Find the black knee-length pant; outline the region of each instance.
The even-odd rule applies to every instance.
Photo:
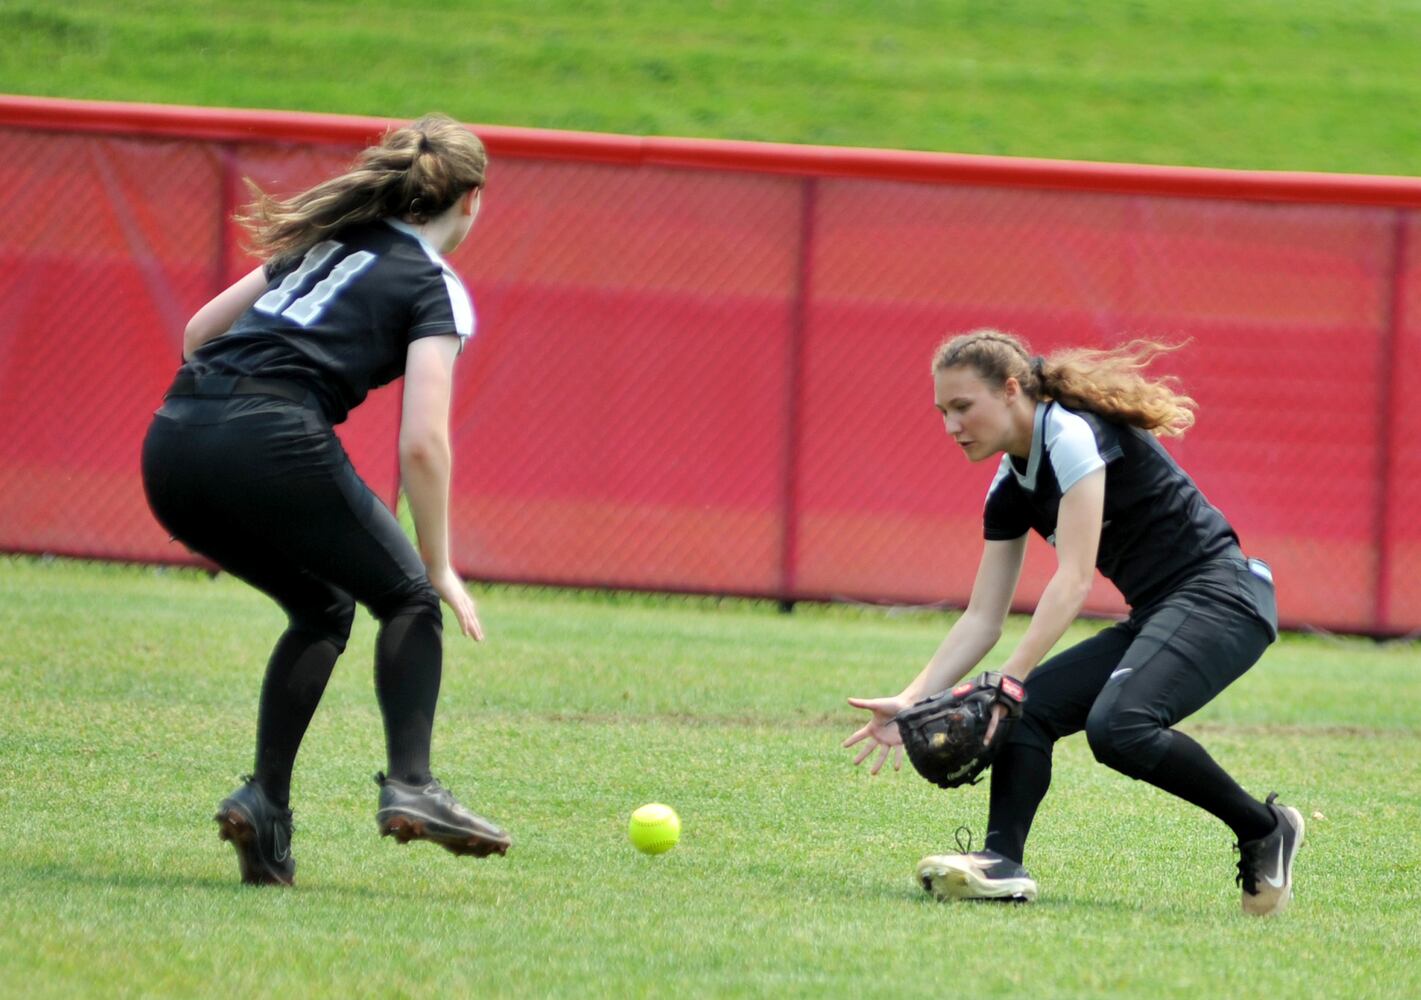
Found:
[[[1171,727],[1203,706],[1252,666],[1276,636],[1276,607],[1270,571],[1264,564],[1238,554],[1206,563],[1170,593],[1115,625],[1045,661],[1027,677],[1024,710],[994,766],[992,807],[987,846],[1018,858],[1036,806],[1049,783],[1050,756],[1055,740],[1084,730],[1096,759],[1112,768],[1200,804],[1239,829],[1253,817],[1266,816],[1198,746]],[[1031,793],[1013,794],[1012,783],[1037,786]]]
[[[428,751],[442,664],[441,608],[419,556],[392,513],[359,478],[328,422],[317,408],[270,396],[239,395],[219,398],[170,397],[154,417],[143,446],[143,476],[149,504],[158,521],[181,543],[272,597],[285,610],[290,624],[273,651],[264,682],[258,723],[257,777],[280,792],[286,787],[299,742],[349,636],[356,602],[366,605],[381,623],[376,656],[376,688],[384,718],[391,775],[421,777],[428,769]]]

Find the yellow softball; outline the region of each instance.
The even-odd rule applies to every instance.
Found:
[[[664,853],[672,849],[679,841],[681,822],[674,809],[662,803],[650,803],[640,807],[631,814],[628,831],[629,840],[637,850],[652,855]]]

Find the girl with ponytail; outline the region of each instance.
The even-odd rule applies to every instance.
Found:
[[[330,235],[346,228],[387,218],[406,220],[415,225],[424,225],[444,213],[465,195],[477,198],[485,182],[488,157],[479,138],[448,117],[434,113],[386,134],[384,141],[361,152],[350,169],[286,200],[273,198],[247,178],[245,182],[254,202],[237,219],[248,230],[252,251],[262,258],[278,259],[300,253]]]
[[[217,808],[219,836],[234,843],[244,883],[293,885],[289,793],[296,753],[349,634],[357,602],[368,607],[379,622],[374,680],[386,736],[387,772],[379,774],[378,828],[403,842],[423,838],[458,854],[503,854],[511,843],[504,830],[461,806],[430,772],[430,744],[442,669],[442,600],[451,607],[460,633],[479,641],[484,637],[473,601],[451,564],[448,512],[451,467],[449,421],[455,359],[474,330],[473,301],[445,257],[463,242],[478,215],[489,159],[479,138],[446,115],[432,114],[389,132],[341,174],[288,198],[271,197],[249,182],[254,202],[240,218],[262,263],[197,311],[183,334],[183,365],[150,427],[143,449],[143,477],[151,511],[174,539],[274,598],[289,620],[268,661],[258,709],[254,773]],[[332,429],[374,388],[404,376],[399,451],[401,481],[413,517],[419,548],[411,544],[396,518],[356,474]]]
[[[996,748],[984,850],[924,857],[916,870],[921,885],[939,898],[1034,900],[1038,887],[1023,865],[1025,843],[1035,814],[1049,787],[1054,741],[1083,729],[1096,760],[1208,811],[1229,827],[1237,841],[1242,909],[1258,916],[1282,911],[1291,897],[1293,859],[1303,837],[1303,820],[1298,809],[1252,797],[1191,737],[1172,728],[1243,674],[1276,637],[1276,610],[1271,571],[1261,560],[1245,558],[1234,530],[1157,440],[1182,434],[1193,425],[1195,404],[1171,380],[1148,375],[1150,361],[1172,348],[1137,340],[1114,350],[1070,349],[1039,357],[1016,337],[994,330],[979,330],[944,341],[932,358],[935,400],[948,434],[971,462],[1001,458],[984,507],[984,550],[967,609],[926,666],[897,696],[848,700],[872,715],[844,744],[866,743],[855,764],[878,752],[874,774],[891,756],[898,767],[903,742],[894,718],[905,708],[958,684],[995,646],[1014,598],[1030,530],[1042,535],[1056,549],[1057,567],[1039,600],[1026,632],[998,670],[1024,684],[1020,718],[1011,723],[1005,705],[997,705],[985,741]],[[1098,570],[1120,590],[1131,610],[1127,619],[1042,662],[1079,613]],[[1121,868],[1122,891],[1129,891],[1129,868]]]

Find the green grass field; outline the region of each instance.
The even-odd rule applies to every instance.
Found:
[[[709,0],[497,0],[433,3],[398,0],[362,5],[323,0],[235,3],[225,0],[5,0],[0,6],[0,92],[169,103],[326,111],[410,117],[439,108],[470,122],[617,132],[1214,166],[1410,174],[1421,173],[1421,72],[1421,4],[1414,0],[1155,0],[1089,4],[1068,0],[783,0]]]
[[[1186,725],[1254,792],[1277,789],[1310,817],[1293,908],[1263,922],[1239,914],[1229,834],[1208,817],[1094,763],[1081,737],[1065,740],[1027,859],[1044,892],[1033,907],[933,903],[909,879],[918,856],[950,847],[958,824],[983,831],[987,785],[944,794],[908,772],[869,778],[837,744],[858,723],[844,696],[892,692],[931,653],[949,623],[947,615],[809,606],[783,616],[770,605],[497,588],[478,592],[489,642],[450,644],[436,743],[436,769],[465,800],[510,826],[516,842],[507,859],[473,861],[377,838],[372,773],[384,765],[371,679],[373,623],[363,616],[298,760],[295,788],[297,889],[244,889],[209,816],[248,766],[261,663],[283,622],[273,605],[231,578],[61,561],[0,560],[0,777],[0,962],[6,995],[605,996],[881,996],[1400,997],[1421,995],[1416,789],[1421,786],[1421,699],[1415,646],[1288,636],[1246,677]],[[636,855],[624,838],[629,810],[652,799],[674,804],[686,824],[681,846],[659,859]]]

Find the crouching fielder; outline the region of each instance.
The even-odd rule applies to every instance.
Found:
[[[848,700],[873,716],[843,744],[866,742],[855,764],[878,752],[874,774],[891,755],[899,765],[903,739],[895,717],[922,699],[955,686],[997,643],[1018,582],[1030,529],[1055,546],[1058,564],[1018,645],[999,669],[1025,683],[1019,719],[1007,725],[1007,704],[995,705],[985,742],[1004,734],[993,763],[985,850],[925,857],[916,870],[923,887],[940,898],[1031,900],[1038,888],[1023,865],[1024,847],[1034,815],[1050,785],[1054,741],[1084,729],[1095,758],[1130,777],[1148,782],[1215,815],[1233,831],[1240,854],[1237,877],[1245,913],[1265,915],[1282,911],[1291,897],[1292,866],[1305,826],[1298,809],[1252,797],[1191,737],[1172,728],[1243,674],[1276,637],[1276,606],[1268,566],[1243,555],[1233,528],[1159,444],[1156,435],[1180,435],[1193,423],[1193,400],[1140,373],[1163,348],[1139,341],[1113,351],[1070,350],[1033,358],[1021,340],[985,329],[947,340],[934,355],[935,402],[949,434],[972,462],[1003,455],[984,507],[984,550],[967,609],[922,672],[896,697]],[[1036,666],[1079,614],[1097,569],[1120,589],[1131,610],[1127,619]]]

